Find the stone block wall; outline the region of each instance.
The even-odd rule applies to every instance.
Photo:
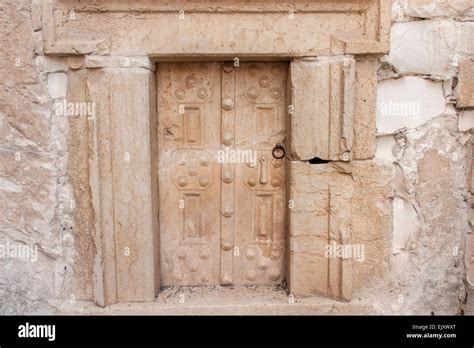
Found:
[[[466,299],[465,275],[472,267],[472,246],[470,217],[472,145],[471,134],[473,119],[473,95],[474,13],[473,1],[415,0],[399,0],[393,2],[391,40],[390,53],[381,59],[379,74],[377,109],[377,143],[376,162],[390,164],[395,170],[394,185],[394,198],[392,202],[392,242],[390,282],[390,293],[399,297],[399,301],[390,305],[393,311],[403,313],[460,313]],[[466,286],[472,288],[472,282],[467,281]]]
[[[472,235],[471,216],[473,159],[471,134],[474,121],[474,8],[472,0],[393,0],[390,54],[380,58],[377,87],[377,143],[374,158],[362,158],[357,153],[371,153],[369,144],[355,144],[354,153],[358,160],[349,166],[344,164],[315,169],[303,165],[296,170],[303,175],[316,171],[346,179],[349,174],[355,184],[352,211],[368,218],[363,221],[353,221],[354,243],[372,246],[366,252],[368,267],[362,267],[356,262],[352,272],[359,275],[354,282],[353,300],[372,304],[374,313],[430,314],[457,314],[463,312],[472,314],[474,291],[474,239]],[[54,112],[54,103],[65,97],[68,83],[82,76],[70,72],[82,64],[99,67],[101,60],[90,56],[86,62],[46,56],[42,48],[41,0],[20,0],[0,4],[0,30],[2,38],[0,61],[0,219],[0,252],[26,246],[31,252],[30,257],[0,257],[0,314],[54,314],[63,303],[92,298],[92,256],[95,252],[91,234],[74,231],[91,231],[94,217],[90,215],[91,196],[87,178],[80,177],[81,169],[71,173],[69,162],[88,164],[81,151],[69,152],[68,147],[88,148],[86,119],[71,120]],[[357,119],[355,130],[372,126],[371,120]],[[132,65],[148,69],[132,59]],[[356,106],[363,109],[370,101]],[[389,219],[376,219],[377,214]],[[358,163],[370,163],[369,168]],[[374,57],[367,57],[368,65]],[[381,225],[377,221],[391,221]]]
[[[52,112],[52,101],[65,93],[65,66],[61,60],[47,59],[43,56],[41,28],[39,13],[39,1],[3,2],[0,6],[0,29],[2,40],[0,60],[0,157],[0,242],[4,257],[0,258],[0,314],[53,313],[57,307],[57,302],[70,280],[68,276],[73,267],[74,247],[75,238],[73,233],[72,216],[73,204],[66,173],[68,156],[66,145],[67,119],[55,117]],[[32,257],[6,257],[10,253],[23,247],[29,247]]]

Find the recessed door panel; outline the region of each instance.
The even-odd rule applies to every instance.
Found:
[[[160,208],[161,275],[163,286],[176,285],[210,285],[277,284],[284,280],[285,232],[285,160],[274,158],[272,151],[277,144],[285,146],[285,96],[287,63],[242,63],[237,67],[230,63],[166,63],[158,65],[157,79],[158,93],[159,196]]]
[[[163,286],[176,285],[206,285],[219,284],[220,230],[219,226],[220,216],[220,166],[214,159],[220,146],[220,65],[216,63],[204,63],[200,64],[159,64],[157,76],[158,96],[158,139],[159,153],[158,158],[159,196],[160,208],[161,278]]]
[[[254,162],[238,164],[236,182],[236,224],[235,243],[241,250],[240,257],[235,258],[235,284],[276,284],[284,280],[286,195],[285,182],[285,159],[275,159],[272,152],[277,144],[285,145],[286,87],[287,65],[283,63],[249,63],[242,65],[237,74],[236,85],[237,100],[236,111],[240,121],[236,123],[236,148],[241,151],[249,150],[254,152]]]

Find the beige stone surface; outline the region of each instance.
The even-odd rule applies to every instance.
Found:
[[[228,287],[209,287],[168,287],[162,290],[155,302],[141,303],[120,303],[103,308],[95,306],[89,302],[65,303],[58,312],[59,314],[92,315],[114,315],[118,314],[133,315],[141,314],[146,315],[341,315],[354,314],[365,315],[374,313],[375,309],[371,303],[356,299],[348,303],[319,297],[306,298],[294,297],[289,296],[283,287],[260,286]]]
[[[430,18],[453,18],[459,20],[474,20],[474,10],[471,0],[395,0],[393,7],[393,17],[398,20],[406,20],[409,18],[421,18],[425,19]]]
[[[474,126],[474,110],[464,109],[466,110],[462,110],[459,114],[458,121],[458,129],[461,131],[466,131],[471,130]]]
[[[381,232],[390,229],[390,209],[387,199],[393,194],[390,183],[394,173],[389,167],[379,166],[371,161],[356,161],[352,164],[330,164],[314,165],[294,161],[290,161],[290,199],[294,201],[294,207],[289,209],[290,237],[290,256],[289,265],[292,276],[288,279],[289,291],[297,296],[308,296],[315,293],[347,300],[352,297],[352,292],[366,286],[367,282],[387,269],[388,263],[380,261],[388,257],[389,243],[389,235]],[[355,252],[350,256],[326,253],[334,243],[338,246],[344,246]]]
[[[91,167],[84,164],[76,154],[74,166],[83,166],[82,174],[89,178],[90,184],[76,175],[74,181],[91,187],[91,199],[88,193],[83,191],[81,204],[93,205],[96,226],[82,226],[90,232],[94,230],[95,263],[94,270],[95,293],[94,298],[100,305],[118,301],[141,301],[154,299],[159,284],[157,245],[157,188],[152,177],[156,155],[153,149],[153,130],[156,123],[153,107],[154,103],[154,75],[148,70],[136,68],[117,69],[75,70],[70,73],[72,81],[69,86],[70,103],[75,101],[95,103],[95,115],[80,115],[88,125],[87,132],[77,134],[89,136],[87,147],[73,141],[71,150],[83,151],[90,150],[81,154],[90,160]],[[90,170],[90,176],[83,171]],[[125,84],[129,89],[120,88]],[[78,219],[82,211],[78,209]],[[86,216],[91,212],[83,211]]]
[[[467,235],[466,242],[466,278],[468,287],[470,290],[474,289],[474,263],[473,259],[474,251],[474,240],[472,231]]]
[[[457,107],[463,108],[468,107],[474,107],[474,58],[462,58],[459,63],[459,74],[457,88]]]
[[[470,314],[474,313],[474,301],[470,297],[474,291],[474,235],[472,230],[474,221],[474,206],[473,202],[474,190],[474,182],[473,178],[474,174],[473,165],[474,167],[474,161],[471,161],[470,186],[471,195],[470,198],[470,203],[471,207],[470,212],[470,229],[467,234],[466,239],[466,252],[465,256],[466,270],[466,279],[469,290],[468,299],[468,311]],[[472,147],[471,148],[471,160],[473,152]],[[472,139],[471,141],[471,147],[472,145]],[[474,115],[471,116],[474,118]]]
[[[285,212],[286,208],[285,161],[274,159],[272,153],[275,145],[285,143],[286,90],[287,63],[264,63],[242,63],[237,67],[227,63],[186,63],[158,64],[158,123],[160,215],[161,259],[161,277],[164,286],[177,285],[232,285],[281,284],[285,277]]]
[[[457,22],[450,20],[427,20],[423,21],[418,21],[393,24],[391,34],[390,53],[386,61],[392,65],[396,71],[402,74],[410,74],[431,75],[435,78],[442,79],[449,79],[456,75],[458,60],[464,55],[470,55],[474,54],[474,46],[472,38],[474,34],[474,23],[470,22]]]
[[[90,174],[89,150],[91,143],[92,133],[90,129],[90,121],[88,115],[78,115],[78,117],[71,117],[68,119],[69,125],[68,147],[75,150],[70,152],[69,160],[68,173],[74,192],[75,250],[75,272],[74,283],[69,296],[73,295],[75,300],[89,300],[93,299],[93,262],[96,251],[96,246],[93,239],[95,232],[94,212],[92,208],[92,195],[89,183]],[[68,81],[69,87],[67,91],[67,100],[70,102],[83,102],[89,99],[84,88],[79,87],[85,85],[86,77],[86,71],[81,71],[68,74]],[[68,118],[67,116],[60,117]]]
[[[447,101],[444,95],[443,87],[442,83],[412,76],[408,76],[404,78],[384,80],[379,83],[377,89],[377,116],[376,121],[378,134],[393,134],[404,128],[415,128],[444,113],[447,105]]]
[[[376,150],[376,101],[377,79],[377,71],[379,66],[379,62],[376,58],[369,56],[357,56],[356,61],[355,92],[355,107],[353,121],[354,136],[353,137],[353,158],[356,160],[364,160],[373,158]]]
[[[118,314],[472,314],[472,55],[474,54],[472,2],[468,0],[393,0],[392,17],[397,23],[390,27],[390,1],[85,1],[41,0],[2,3],[0,29],[3,39],[0,58],[0,247],[14,244],[37,247],[38,258],[0,257],[0,314],[50,313]],[[300,123],[300,137],[286,139],[286,149],[291,149],[293,141],[309,147],[307,160],[323,152],[331,162],[312,165],[299,158],[288,161],[286,177],[278,172],[271,161],[258,161],[257,167],[237,166],[233,178],[241,184],[236,190],[236,208],[245,212],[235,223],[234,229],[253,222],[249,192],[243,179],[256,171],[259,181],[277,185],[278,190],[259,189],[261,211],[264,214],[268,205],[268,193],[279,191],[277,224],[289,217],[287,247],[280,247],[285,253],[288,286],[168,287],[157,293],[160,286],[158,172],[155,102],[156,60],[240,63],[240,69],[251,65],[246,61],[293,61],[295,67],[304,56],[327,65],[310,76],[298,73],[309,81],[302,90],[296,89],[295,100],[308,109],[305,120],[318,120],[324,126],[316,129]],[[267,99],[252,103],[246,92],[257,78],[250,73],[216,73],[224,94],[236,93],[233,104],[227,99],[213,103],[235,111],[236,118],[254,106],[264,114],[268,113]],[[257,268],[259,283],[273,266],[265,258],[246,261],[233,256],[232,246],[241,246],[239,256],[251,237],[236,238],[230,243],[228,227],[222,237],[225,248],[219,269],[228,270],[235,266],[234,283],[241,283],[251,267]],[[407,99],[423,104],[419,119],[375,118],[376,93],[385,101]],[[63,102],[95,102],[95,115],[55,113]],[[226,110],[224,121],[236,134],[259,129],[244,123],[230,122],[233,111]],[[225,202],[232,202],[232,190],[217,191],[215,197],[222,195]],[[265,237],[268,221],[258,220],[257,231]],[[378,72],[382,82],[377,92],[377,70],[381,62],[383,69]],[[323,255],[333,245],[337,257]],[[225,128],[216,128],[216,138],[225,135]],[[284,133],[281,128],[274,140],[283,141]],[[340,151],[351,151],[348,163]],[[215,225],[221,228],[223,217],[216,217]],[[268,80],[257,80],[263,91]],[[288,107],[279,99],[279,109]],[[337,255],[338,250],[355,252]],[[258,150],[268,156],[268,148]],[[286,198],[280,191],[287,188]]]
[[[324,160],[335,160],[350,161],[353,139],[355,63],[352,57],[342,57],[340,58],[324,58],[296,60],[292,62],[290,76],[291,91],[290,132],[291,155],[294,159],[307,160],[317,157]]]
[[[91,153],[90,182],[92,194],[92,205],[95,215],[95,234],[94,239],[96,246],[94,273],[94,298],[97,303],[104,304],[126,300],[139,300],[149,296],[142,293],[136,294],[137,288],[148,289],[150,284],[141,277],[140,273],[135,271],[132,275],[135,279],[135,288],[129,282],[120,280],[120,275],[127,268],[130,273],[130,267],[121,258],[122,248],[129,249],[130,255],[134,252],[133,248],[124,247],[121,242],[123,238],[127,239],[126,234],[120,231],[123,225],[128,225],[132,229],[137,226],[137,221],[122,221],[114,215],[116,210],[120,210],[122,195],[125,201],[133,196],[131,188],[126,186],[117,187],[110,177],[110,173],[120,178],[127,174],[125,170],[118,166],[120,155],[115,153],[117,146],[121,150],[126,150],[122,146],[123,138],[117,138],[119,130],[115,133],[116,127],[113,119],[94,118],[90,120],[92,130]],[[328,144],[328,152],[326,158],[336,159],[346,161],[350,160],[349,152],[351,148],[353,135],[352,122],[354,107],[355,62],[351,56],[340,58],[331,58],[324,64],[329,76],[325,81],[329,94],[330,103],[326,106],[332,111],[328,112],[333,115],[322,134],[329,133],[327,137]],[[85,90],[92,95],[97,95],[97,99],[103,99],[107,96],[108,104],[102,103],[98,105],[98,115],[116,111],[120,99],[120,92],[115,90],[114,83],[104,79],[102,71],[112,72],[119,68],[123,71],[134,71],[138,68],[144,68],[153,71],[154,67],[147,58],[140,56],[131,57],[127,56],[119,56],[103,57],[99,55],[87,55],[85,59],[69,57],[68,62],[70,69],[75,70],[84,68],[97,70],[90,70],[85,81],[78,81],[79,86],[72,86],[73,91],[76,88]],[[353,36],[349,38],[339,33],[337,37],[331,37],[330,33],[326,33],[321,38],[332,40],[330,48],[325,48],[324,43],[321,49],[341,53],[346,53],[363,51],[364,53],[373,52],[381,49],[386,44],[387,30],[385,26],[387,1],[380,2],[374,1],[360,4],[366,12],[360,12],[371,23],[378,21],[382,22],[379,27],[373,27],[366,31],[364,40],[360,41]],[[52,42],[56,39],[50,26],[50,22],[45,23],[45,44],[49,53],[70,53],[89,52],[95,45],[99,52],[110,52],[101,50],[107,47],[107,40],[98,39],[94,42],[83,42],[78,36],[73,39],[69,38],[63,41],[64,37],[60,38],[58,42]],[[331,274],[328,280],[329,291],[327,295],[344,299],[349,299],[352,294],[352,266],[350,261],[343,258],[339,261],[330,262],[328,266]],[[358,124],[363,127],[370,121],[373,126],[371,103],[366,107],[360,106],[371,96],[363,96],[363,87],[367,80],[373,81],[375,60],[366,59],[372,63],[370,68],[367,63],[360,71],[358,98],[359,107],[360,111],[369,111],[368,115],[363,115],[363,121]],[[91,28],[98,29],[103,29],[105,25],[95,25],[94,20],[86,8],[81,9],[79,4],[75,9],[64,9],[63,13],[68,13],[65,23],[64,32],[73,32],[79,30],[74,28],[76,22],[87,21]],[[334,223],[328,230],[334,240],[344,240],[349,237],[350,232],[345,231],[346,222],[338,204],[333,203],[332,211]],[[252,51],[248,54],[245,47],[238,47],[233,44],[231,39],[230,44],[232,48],[241,52],[241,57],[256,55],[281,55],[278,48],[266,48],[265,44],[255,46],[254,41]],[[243,136],[243,144],[239,144],[245,146],[246,142],[252,139],[245,135],[246,129],[252,131],[258,131],[260,126],[267,128],[266,120],[262,125],[243,122],[236,123],[236,135]],[[113,44],[119,44],[115,53],[125,52],[130,54],[132,49],[135,55],[140,54],[141,50],[133,46],[132,42],[140,44],[140,40],[133,40],[127,39],[121,43],[116,37]],[[143,252],[140,257],[140,262],[145,262],[150,268],[150,261],[155,273],[155,278],[157,282],[159,269],[158,265],[153,259],[157,253],[157,249],[153,248]],[[261,229],[275,223],[274,229],[278,230],[283,214],[276,214],[278,220],[265,222],[256,216],[253,223]],[[258,96],[254,97],[249,88],[246,92],[247,98],[253,99],[257,98],[255,111],[268,109],[268,102]],[[260,167],[259,179],[262,185],[267,184],[268,169],[263,157],[259,157]],[[147,227],[136,239],[139,244],[143,240],[149,240],[149,231],[153,230],[154,238],[158,235],[157,230]],[[197,47],[186,49],[187,54],[199,54],[205,58],[209,47]],[[338,202],[339,197],[347,197],[347,191],[339,191],[339,187],[332,187],[333,202]],[[45,3],[43,7],[42,19],[50,17],[50,12],[57,3]],[[147,53],[151,55],[167,56],[167,52],[162,52],[158,46],[147,47]],[[226,233],[221,231],[222,239],[222,248],[228,252],[233,250],[226,250],[232,248],[233,244],[227,241]],[[237,86],[242,83],[244,90],[253,77],[253,73],[245,77],[238,77]],[[277,138],[269,138],[267,153],[278,142],[282,132],[278,129]],[[229,17],[229,23],[242,18],[234,14],[231,6],[226,11]],[[274,268],[268,267],[271,277],[278,281],[282,277],[283,269],[280,268],[278,280]],[[289,50],[296,56],[301,52],[306,52],[304,46],[297,46]],[[189,134],[192,139],[197,140],[194,126],[184,132],[186,138]],[[149,201],[145,201],[147,205],[142,212],[145,220],[149,219],[150,209]],[[235,257],[230,255],[229,261],[221,262],[221,271],[225,271]],[[51,83],[53,91],[59,98],[60,94],[56,90],[62,91],[60,83]],[[221,273],[221,283],[227,285],[232,282],[232,278]],[[228,103],[224,97],[222,104],[224,110],[230,110],[234,107],[234,103]],[[264,260],[257,260],[257,268],[266,270],[268,266]],[[370,34],[381,39],[380,43],[365,41]],[[159,134],[171,135],[178,130],[172,129],[159,130]],[[232,83],[226,82],[223,77],[223,93],[227,93]],[[242,207],[248,207],[243,203],[249,199],[238,195],[241,190],[237,190],[238,201],[242,203]],[[173,58],[179,57],[182,47],[175,47],[172,54]],[[191,22],[194,26],[193,30],[200,26],[198,16],[194,15],[192,19],[198,22]],[[117,10],[121,5],[109,3],[107,10]],[[279,99],[282,94],[281,87],[279,93],[274,92],[269,94],[272,98]],[[314,19],[318,16],[321,4],[313,4],[315,12]],[[246,219],[238,220],[236,212],[236,221],[240,226],[250,222]],[[165,211],[160,213],[164,221],[172,214]],[[129,84],[129,88],[136,89],[132,86],[133,80],[122,79],[123,83]],[[165,278],[166,274],[167,257],[162,260]],[[177,252],[174,247],[165,246],[166,252]],[[86,17],[76,18],[75,10],[80,11]],[[370,128],[366,127],[364,135],[370,139]],[[236,108],[247,103],[245,98],[240,102],[236,104]],[[142,12],[144,10],[139,6],[129,10]],[[280,198],[276,200],[280,206],[284,205],[284,199]],[[331,4],[327,2],[328,7],[323,8],[326,14],[331,8]],[[259,83],[261,87],[266,88],[266,82],[261,79]],[[279,245],[279,255],[283,254],[284,245]],[[254,276],[247,274],[246,277],[252,284]],[[321,105],[315,109],[319,112],[326,109]],[[87,33],[86,27],[81,25],[82,34]],[[119,109],[127,110],[128,105],[122,104]],[[116,78],[116,74],[109,74],[112,81]],[[240,111],[246,114],[251,112],[245,108]],[[274,20],[267,13],[264,18],[270,20]],[[228,42],[219,45],[225,50]],[[139,133],[135,133],[128,137],[134,139]],[[169,196],[163,187],[163,197]],[[155,14],[152,20],[156,19],[162,14]],[[371,157],[371,153],[366,153],[361,156]],[[266,43],[279,42],[274,40],[267,40]],[[112,133],[106,133],[106,129],[113,129]],[[132,24],[134,29],[139,28],[138,24]],[[161,40],[155,40],[152,44],[161,43]],[[237,275],[244,268],[238,267]],[[192,8],[188,11],[192,14],[196,9]],[[52,76],[53,82],[59,79],[55,76]],[[223,127],[224,144],[226,132]],[[186,80],[186,85],[191,84],[191,80]],[[314,89],[310,82],[307,88]],[[263,254],[272,254],[262,249]],[[324,98],[321,95],[319,101],[324,102]],[[113,206],[103,202],[114,202]],[[236,174],[236,178],[239,178],[240,169]],[[183,225],[189,227],[189,220]],[[303,95],[301,90],[299,94],[300,100]],[[229,120],[229,116],[225,116],[223,120]],[[271,178],[272,186],[274,186],[274,178]],[[222,193],[225,199],[226,194],[224,189]],[[166,240],[167,231],[162,237]],[[284,115],[280,109],[277,114]],[[266,104],[265,108],[261,108],[262,103]],[[289,32],[286,38],[292,38]],[[317,61],[326,61],[319,57]],[[242,96],[238,88],[237,95]],[[267,111],[261,111],[264,117]],[[120,118],[117,126],[120,130]],[[362,138],[362,144],[368,140]],[[166,181],[166,175],[164,174],[162,179]],[[209,220],[209,214],[203,214]],[[279,180],[280,186],[285,181]],[[60,13],[56,12],[59,16],[53,20],[60,18]],[[127,35],[134,34],[128,30]],[[192,53],[193,49],[197,49],[196,53]],[[267,197],[261,193],[259,197]],[[250,43],[243,40],[242,44]],[[259,49],[267,50],[261,53]],[[143,182],[141,187],[136,190],[143,189]],[[123,291],[123,296],[120,296],[120,291]],[[100,36],[93,34],[96,39]],[[352,6],[350,12],[356,8]],[[125,155],[132,155],[126,151]],[[244,247],[248,255],[248,248]],[[145,112],[142,108],[139,113]],[[319,116],[322,122],[324,117]],[[181,43],[187,43],[184,41],[177,41]],[[185,97],[186,103],[190,102]],[[250,215],[251,211],[244,214]],[[125,244],[130,244],[129,239]],[[243,17],[248,20],[251,17]],[[190,22],[184,22],[187,26]],[[185,10],[184,16],[188,15]],[[258,8],[257,12],[263,10]],[[188,44],[193,41],[189,39]],[[147,13],[143,12],[146,18]],[[181,28],[186,29],[182,24]],[[125,51],[120,51],[125,47]],[[271,71],[272,76],[275,71]],[[145,108],[149,105],[145,103]],[[337,270],[341,268],[341,273]],[[116,201],[118,195],[118,204]],[[340,231],[341,227],[344,231]]]
[[[317,2],[266,1],[262,3],[218,1],[211,6],[206,3],[178,1],[172,3],[141,1],[130,6],[120,1],[112,1],[98,5],[91,1],[72,3],[56,1],[44,1],[42,9],[43,33],[46,53],[57,54],[87,54],[91,53],[125,55],[146,55],[174,58],[189,55],[217,56],[231,58],[235,56],[263,56],[274,57],[290,54],[294,56],[322,55],[332,53],[345,54],[368,53],[382,53],[387,51],[390,20],[390,0],[374,0],[335,2],[325,0]],[[108,14],[119,11],[136,14],[133,16],[115,16]],[[169,38],[177,35],[185,40],[174,40],[173,45],[169,45]],[[340,23],[345,23],[342,31]]]
[[[401,233],[405,233],[403,242],[392,257],[392,273],[398,284],[393,290],[395,294],[401,296],[402,300],[399,304],[393,299],[392,309],[402,312],[416,313],[432,311],[436,314],[449,313],[455,314],[459,312],[463,299],[464,288],[461,283],[465,273],[462,250],[466,235],[470,229],[468,205],[466,201],[470,169],[465,166],[466,160],[472,156],[467,136],[457,131],[456,117],[452,115],[443,115],[420,127],[400,133],[397,137],[397,154],[399,169],[395,182],[395,194],[404,204],[396,207],[398,211],[395,226]],[[402,228],[404,223],[410,220],[410,229]],[[443,301],[436,300],[443,293]],[[396,229],[393,238],[398,238]],[[417,264],[417,268],[412,267]]]
[[[84,57],[84,63],[83,65],[87,68],[106,68],[104,67],[113,68],[144,68],[149,70],[154,71],[156,66],[154,62],[152,62],[148,56],[134,56],[130,57],[124,56],[102,56],[88,55]]]
[[[0,16],[0,34],[3,38],[0,59],[0,135],[0,244],[4,250],[8,247],[27,246],[32,253],[37,250],[36,257],[11,258],[5,257],[0,258],[0,314],[45,314],[55,312],[55,300],[67,289],[73,264],[71,260],[71,248],[73,251],[72,223],[65,168],[67,154],[64,147],[64,130],[60,120],[51,118],[51,102],[44,77],[37,69],[34,57],[35,43],[32,33],[35,27],[31,20],[31,1],[19,1],[10,3],[2,3],[2,10]]]

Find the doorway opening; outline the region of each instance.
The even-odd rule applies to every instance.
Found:
[[[237,66],[230,62],[207,62],[203,63],[157,63],[158,156],[160,243],[160,273],[162,287],[262,285],[280,286],[286,281],[286,213],[287,205],[285,144],[286,140],[287,82],[288,63],[276,62],[242,62]]]

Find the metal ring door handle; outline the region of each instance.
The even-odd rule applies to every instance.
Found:
[[[282,159],[285,157],[286,153],[285,147],[281,144],[276,144],[273,149],[272,152],[272,156],[276,159]]]

